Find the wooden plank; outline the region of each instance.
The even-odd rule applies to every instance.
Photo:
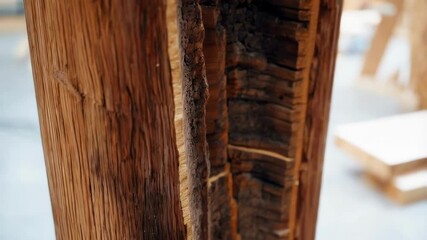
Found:
[[[210,239],[236,239],[237,231],[235,220],[237,214],[234,200],[232,197],[232,176],[230,170],[230,164],[227,158],[227,153],[229,122],[227,100],[227,78],[225,74],[226,48],[226,30],[220,23],[221,6],[214,1],[202,1],[203,24],[206,30],[203,45],[203,51],[206,63],[206,70],[207,80],[209,87],[209,98],[206,107],[206,120],[207,128],[206,137],[208,142],[210,170],[209,179],[209,225]]]
[[[232,192],[231,207],[237,206],[237,214],[227,214],[228,208],[226,203],[220,214],[211,208],[211,216],[225,215],[222,226],[229,231],[227,216],[231,218],[232,232],[233,239],[294,239],[297,225],[297,206],[301,200],[298,187],[304,144],[304,134],[306,115],[306,110],[313,111],[309,118],[327,117],[332,79],[335,55],[335,49],[337,34],[338,11],[332,11],[332,19],[321,29],[326,30],[327,24],[336,24],[320,36],[317,32],[320,4],[324,4],[323,15],[331,8],[332,4],[316,0],[227,1],[207,0],[201,1],[206,33],[204,52],[210,98],[207,105],[207,128],[210,156],[212,186],[221,190],[221,183],[217,181],[223,178],[227,171],[218,171],[225,165],[231,167],[232,188],[228,189]],[[315,146],[309,146],[313,151],[309,161],[320,162],[321,156],[314,156],[323,150],[325,138],[321,136]],[[313,61],[316,43],[321,45],[321,41],[329,41],[325,50],[318,45],[321,57],[318,61]],[[325,103],[320,110],[313,108],[306,109],[308,101]],[[315,229],[316,216],[307,214],[310,219],[304,227]],[[316,122],[314,127],[324,133],[326,124],[321,120],[319,128]],[[228,144],[226,162],[222,156],[224,143]],[[312,71],[319,75],[319,79],[309,76]],[[320,187],[317,178],[313,177],[316,186]],[[217,229],[218,221],[210,222]],[[224,194],[217,201],[223,203]],[[212,197],[217,198],[220,194],[213,193]],[[316,96],[314,101],[309,94]],[[214,237],[224,236],[219,233]]]
[[[422,200],[427,200],[427,170],[423,169],[424,170],[420,170],[398,176],[392,179],[392,182],[388,190],[388,194],[391,198],[396,200],[397,202],[402,204],[406,204]]]
[[[366,170],[380,179],[385,180],[402,173],[416,170],[421,166],[427,166],[427,126],[427,111],[418,111],[420,112],[411,113],[364,122],[345,125],[337,128],[335,135],[335,142],[337,146],[351,155],[362,163]]]
[[[412,172],[408,173],[392,177],[392,178],[384,181],[367,172],[364,173],[364,177],[366,181],[380,191],[387,195],[390,199],[399,204],[408,204],[413,203],[418,201],[427,200],[427,169],[422,169]]]
[[[177,13],[179,37],[180,57],[180,65],[182,79],[184,134],[186,150],[187,175],[189,186],[189,198],[190,214],[192,226],[192,233],[193,239],[202,240],[209,239],[209,191],[208,187],[209,169],[208,146],[206,135],[207,131],[206,120],[206,107],[208,95],[208,86],[206,75],[205,62],[203,52],[203,44],[205,31],[203,25],[201,8],[199,1],[187,0],[178,0],[177,5]]]
[[[74,1],[32,0],[25,3],[29,40],[43,145],[57,239],[185,239],[185,230],[179,196],[178,152],[175,139],[173,90],[167,46],[166,6],[164,1],[127,1],[125,5],[121,0],[101,1]]]

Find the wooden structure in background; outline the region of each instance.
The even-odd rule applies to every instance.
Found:
[[[393,14],[383,14],[380,24],[378,25],[372,40],[369,48],[366,54],[362,69],[361,76],[369,78],[375,78],[382,59],[384,55],[389,42],[394,33],[403,14],[404,10],[404,4],[405,0],[387,0],[386,2],[391,5],[395,9]]]
[[[427,188],[427,176],[424,169],[427,169],[427,134],[427,111],[419,112],[395,116],[366,122],[356,123],[345,125],[337,129],[335,136],[335,141],[337,146],[348,153],[361,162],[370,179],[382,188],[394,199],[399,202],[404,203],[423,199],[427,199],[427,193],[423,190]]]
[[[411,19],[410,31],[411,49],[411,86],[414,90],[418,98],[418,107],[421,109],[427,109],[427,69],[426,65],[427,59],[427,50],[426,46],[427,38],[427,1],[421,0],[414,0],[412,5],[410,9],[410,13],[409,15]]]
[[[404,104],[404,107],[411,109],[427,109],[427,91],[426,66],[425,68],[426,56],[425,47],[427,27],[425,27],[426,18],[427,2],[422,0],[407,1],[401,0],[387,0],[386,3],[391,4],[394,8],[394,15],[383,14],[382,20],[378,26],[371,43],[371,45],[366,54],[358,85],[365,88],[371,89],[377,92],[382,93],[396,97]],[[407,85],[397,82],[398,72],[385,82],[377,78],[377,73],[383,58],[385,54],[386,48],[398,26],[404,16],[409,17],[409,35],[411,52],[410,75],[410,79]]]
[[[26,2],[26,11],[41,127],[57,235],[59,239],[91,238],[140,239],[314,239],[325,143],[341,9],[341,0],[259,0],[253,1],[177,0],[140,2],[136,1],[70,1],[64,2],[35,0]]]
[[[378,0],[377,4],[381,10],[382,18],[380,23],[377,27],[369,48],[366,53],[360,77],[357,82],[358,86],[377,93],[395,97],[402,103],[403,107],[409,110],[413,110],[417,108],[418,100],[416,95],[409,83],[402,83],[398,81],[399,73],[399,69],[388,79],[381,79],[377,76],[379,71],[380,66],[383,61],[388,46],[398,27],[402,23],[401,19],[406,15],[408,2],[404,0]]]

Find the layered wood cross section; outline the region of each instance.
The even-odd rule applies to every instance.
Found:
[[[205,37],[201,41],[205,63],[206,80],[208,84],[209,97],[205,107],[206,139],[208,143],[209,155],[208,159],[209,167],[208,179],[209,239],[292,239],[296,226],[299,176],[302,153],[302,146],[308,96],[310,75],[313,60],[320,1],[316,0],[200,0],[200,6]],[[187,205],[191,187],[187,181],[185,167],[180,167],[181,183],[181,198],[184,209],[184,217],[189,215]],[[176,124],[178,139],[185,136],[178,133],[182,129],[181,120],[177,117]],[[176,112],[179,117],[181,100],[175,96]],[[176,41],[176,32],[169,31],[169,41]],[[181,94],[180,85],[174,85],[175,94]],[[186,224],[191,224],[191,218],[185,218]],[[332,53],[336,43],[330,43]],[[191,29],[181,29],[181,31],[195,31]],[[323,1],[328,6],[332,1]],[[180,160],[180,164],[185,164],[185,160]],[[335,59],[333,53],[328,57]],[[332,14],[337,15],[336,8]],[[338,29],[334,24],[332,30]],[[169,5],[175,0],[169,0]],[[191,228],[186,229],[191,234]]]
[[[310,49],[308,38],[311,12],[311,2],[289,1],[202,1],[203,20],[206,31],[204,46],[207,76],[210,92],[210,99],[207,106],[207,122],[211,129],[207,136],[210,150],[210,161],[212,166],[211,177],[223,172],[232,175],[232,184],[217,184],[216,188],[225,188],[224,192],[233,192],[229,202],[237,204],[237,229],[231,229],[243,239],[284,239],[289,237],[289,226],[291,199],[291,193],[296,180],[293,173],[297,155],[298,145],[300,145],[304,115],[304,107],[307,76],[307,59]],[[229,226],[223,225],[211,231],[225,233],[224,228]],[[227,214],[228,208],[220,208],[223,216],[232,215],[232,212]],[[218,219],[211,219],[215,224]]]

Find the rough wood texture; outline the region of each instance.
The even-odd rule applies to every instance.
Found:
[[[250,2],[232,1],[223,7],[223,22],[227,29],[227,91],[229,111],[229,144],[237,148],[229,153],[233,176],[233,193],[238,205],[238,227],[240,236],[244,239],[293,239],[292,217],[295,204],[293,197],[298,179],[296,174],[301,155],[302,128],[303,129],[308,78],[308,72],[314,46],[313,35],[317,18],[316,1],[256,1]],[[237,164],[242,161],[247,164]]]
[[[184,131],[187,161],[189,194],[189,202],[192,227],[192,233],[193,239],[208,240],[208,217],[209,213],[208,202],[208,181],[209,171],[208,148],[206,137],[206,105],[208,93],[203,50],[204,30],[202,20],[202,16],[199,1],[187,0],[178,0],[179,45],[181,52],[181,65],[182,79]]]
[[[206,107],[207,114],[206,119],[207,128],[206,137],[208,142],[209,148],[210,176],[209,181],[209,204],[210,212],[209,225],[210,239],[235,239],[237,230],[235,225],[232,224],[232,219],[235,219],[236,213],[235,203],[232,198],[232,180],[230,170],[230,166],[227,160],[228,128],[228,119],[227,100],[225,68],[226,52],[226,35],[225,30],[220,23],[220,5],[215,1],[202,1],[203,22],[205,30],[205,38],[203,44],[203,48],[206,64],[206,71],[209,88],[209,98]]]
[[[171,66],[172,80],[174,98],[175,112],[174,123],[175,121],[176,143],[178,148],[179,158],[180,193],[180,197],[181,201],[184,223],[186,225],[187,235],[187,239],[193,239],[192,234],[192,226],[190,214],[189,196],[188,181],[187,174],[188,176],[187,160],[185,152],[185,142],[183,120],[182,81],[180,62],[180,56],[178,35],[177,12],[177,0],[167,0],[167,19],[168,41],[168,49]]]
[[[167,46],[166,25],[166,7],[164,1],[76,1],[30,0],[25,5],[35,81],[36,93],[57,238],[62,239],[185,239],[185,231],[179,198],[178,153],[175,140],[172,88]]]
[[[427,13],[427,1],[423,0],[414,0],[411,10],[412,10],[409,15],[411,19],[411,27],[410,31],[411,45],[411,83],[415,92],[418,97],[419,103],[418,107],[421,109],[427,109],[427,69],[426,65],[427,59],[427,49],[426,45],[427,39]]]
[[[313,239],[314,235],[333,68],[336,49],[339,9],[333,0],[236,0],[226,1],[210,0],[194,1],[187,0],[141,3],[134,1],[123,3],[116,0],[106,3],[100,1],[59,3],[51,0],[46,3],[41,1],[27,2],[27,11],[37,94],[58,238],[66,238],[191,239]]]
[[[231,237],[246,239],[293,239],[297,221],[298,185],[303,144],[303,133],[309,88],[309,77],[314,49],[320,0],[301,0],[287,1],[283,0],[227,1],[205,0],[202,3],[203,20],[206,30],[206,37],[204,44],[207,76],[211,97],[208,102],[207,109],[208,142],[210,146],[211,178],[217,180],[216,176],[225,177],[228,173],[226,166],[231,165],[232,187],[228,186],[228,191],[232,193],[230,208],[222,208],[223,215],[233,220],[221,221],[223,229],[231,229]],[[321,153],[325,138],[320,138],[315,150]],[[327,59],[323,67],[333,69],[333,59]],[[216,184],[225,193],[228,184],[224,181]],[[320,101],[328,101],[330,96],[316,93]],[[312,91],[323,91],[323,85],[314,84]],[[229,196],[210,195],[211,199],[217,197],[218,202]],[[228,159],[224,159],[223,150],[227,144]],[[331,78],[325,80],[325,88],[330,87]],[[331,39],[338,37],[329,32],[325,34]],[[327,115],[327,109],[322,108],[319,113]],[[227,99],[227,105],[223,102],[225,91]],[[334,58],[334,53],[325,57]],[[225,59],[221,52],[225,51]],[[318,157],[312,161],[320,161]],[[228,137],[223,134],[228,131]],[[216,212],[211,209],[212,215]]]
[[[321,0],[313,61],[311,65],[310,79],[307,108],[304,132],[303,151],[302,162],[300,170],[296,230],[295,239],[315,239],[316,225],[321,185],[324,154],[328,124],[334,72],[340,21],[342,6],[342,0]]]
[[[203,20],[206,30],[204,49],[209,87],[212,96],[207,107],[208,142],[213,149],[210,159],[212,166],[211,179],[218,171],[221,176],[227,175],[227,165],[231,165],[232,185],[228,190],[232,192],[230,215],[231,221],[223,221],[222,228],[229,229],[231,223],[231,236],[244,239],[313,239],[317,212],[321,173],[334,65],[341,3],[327,0],[298,0],[290,1],[280,0],[228,1],[204,0],[202,4]],[[227,143],[228,160],[225,162],[222,154],[218,154]],[[227,105],[223,103],[223,87],[225,83],[226,87]],[[222,51],[226,51],[224,69]],[[228,128],[228,137],[222,135]],[[318,49],[314,55],[315,43]],[[224,195],[218,200],[222,200],[228,195]],[[223,189],[228,184],[223,183]]]

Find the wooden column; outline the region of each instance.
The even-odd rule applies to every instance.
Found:
[[[335,7],[330,7],[334,1],[312,0],[262,0],[244,1],[232,0],[228,1],[202,0],[203,21],[206,32],[206,38],[203,46],[210,97],[208,101],[206,118],[210,165],[209,194],[211,207],[210,224],[211,236],[238,239],[310,239],[315,236],[310,234],[302,236],[299,232],[301,217],[298,206],[302,205],[311,207],[306,216],[303,212],[306,229],[315,230],[316,215],[309,215],[318,207],[305,200],[306,195],[313,197],[313,202],[317,202],[320,185],[320,178],[317,171],[321,171],[333,70],[336,50],[338,12]],[[308,160],[316,173],[309,177],[310,187],[313,193],[306,191],[305,185],[300,189],[303,168]],[[323,43],[327,47],[315,53],[316,44],[319,49]],[[323,9],[332,8],[331,18]],[[319,33],[319,27],[327,32]],[[303,155],[308,148],[309,156]],[[330,42],[322,43],[322,39]],[[226,159],[223,152],[227,152]],[[310,136],[306,135],[308,129]]]
[[[27,0],[25,5],[36,94],[57,239],[185,239],[185,232],[179,195],[178,158],[174,125],[174,107],[167,44],[165,1],[156,0],[144,1],[129,0],[93,1],[83,1]]]
[[[332,90],[333,79],[335,67],[340,20],[342,8],[342,0],[321,0],[320,3],[318,24],[315,42],[315,50],[313,59],[310,69],[309,88],[307,104],[307,112],[305,121],[303,147],[302,160],[300,170],[299,185],[299,189],[297,197],[297,212],[295,238],[305,240],[315,239],[316,227],[323,168],[323,164],[327,133]]]
[[[418,108],[423,109],[427,109],[427,40],[427,1],[423,0],[414,0],[410,13],[408,14],[411,18],[411,27],[410,31],[411,47],[411,83],[414,90],[418,98],[419,102]]]

